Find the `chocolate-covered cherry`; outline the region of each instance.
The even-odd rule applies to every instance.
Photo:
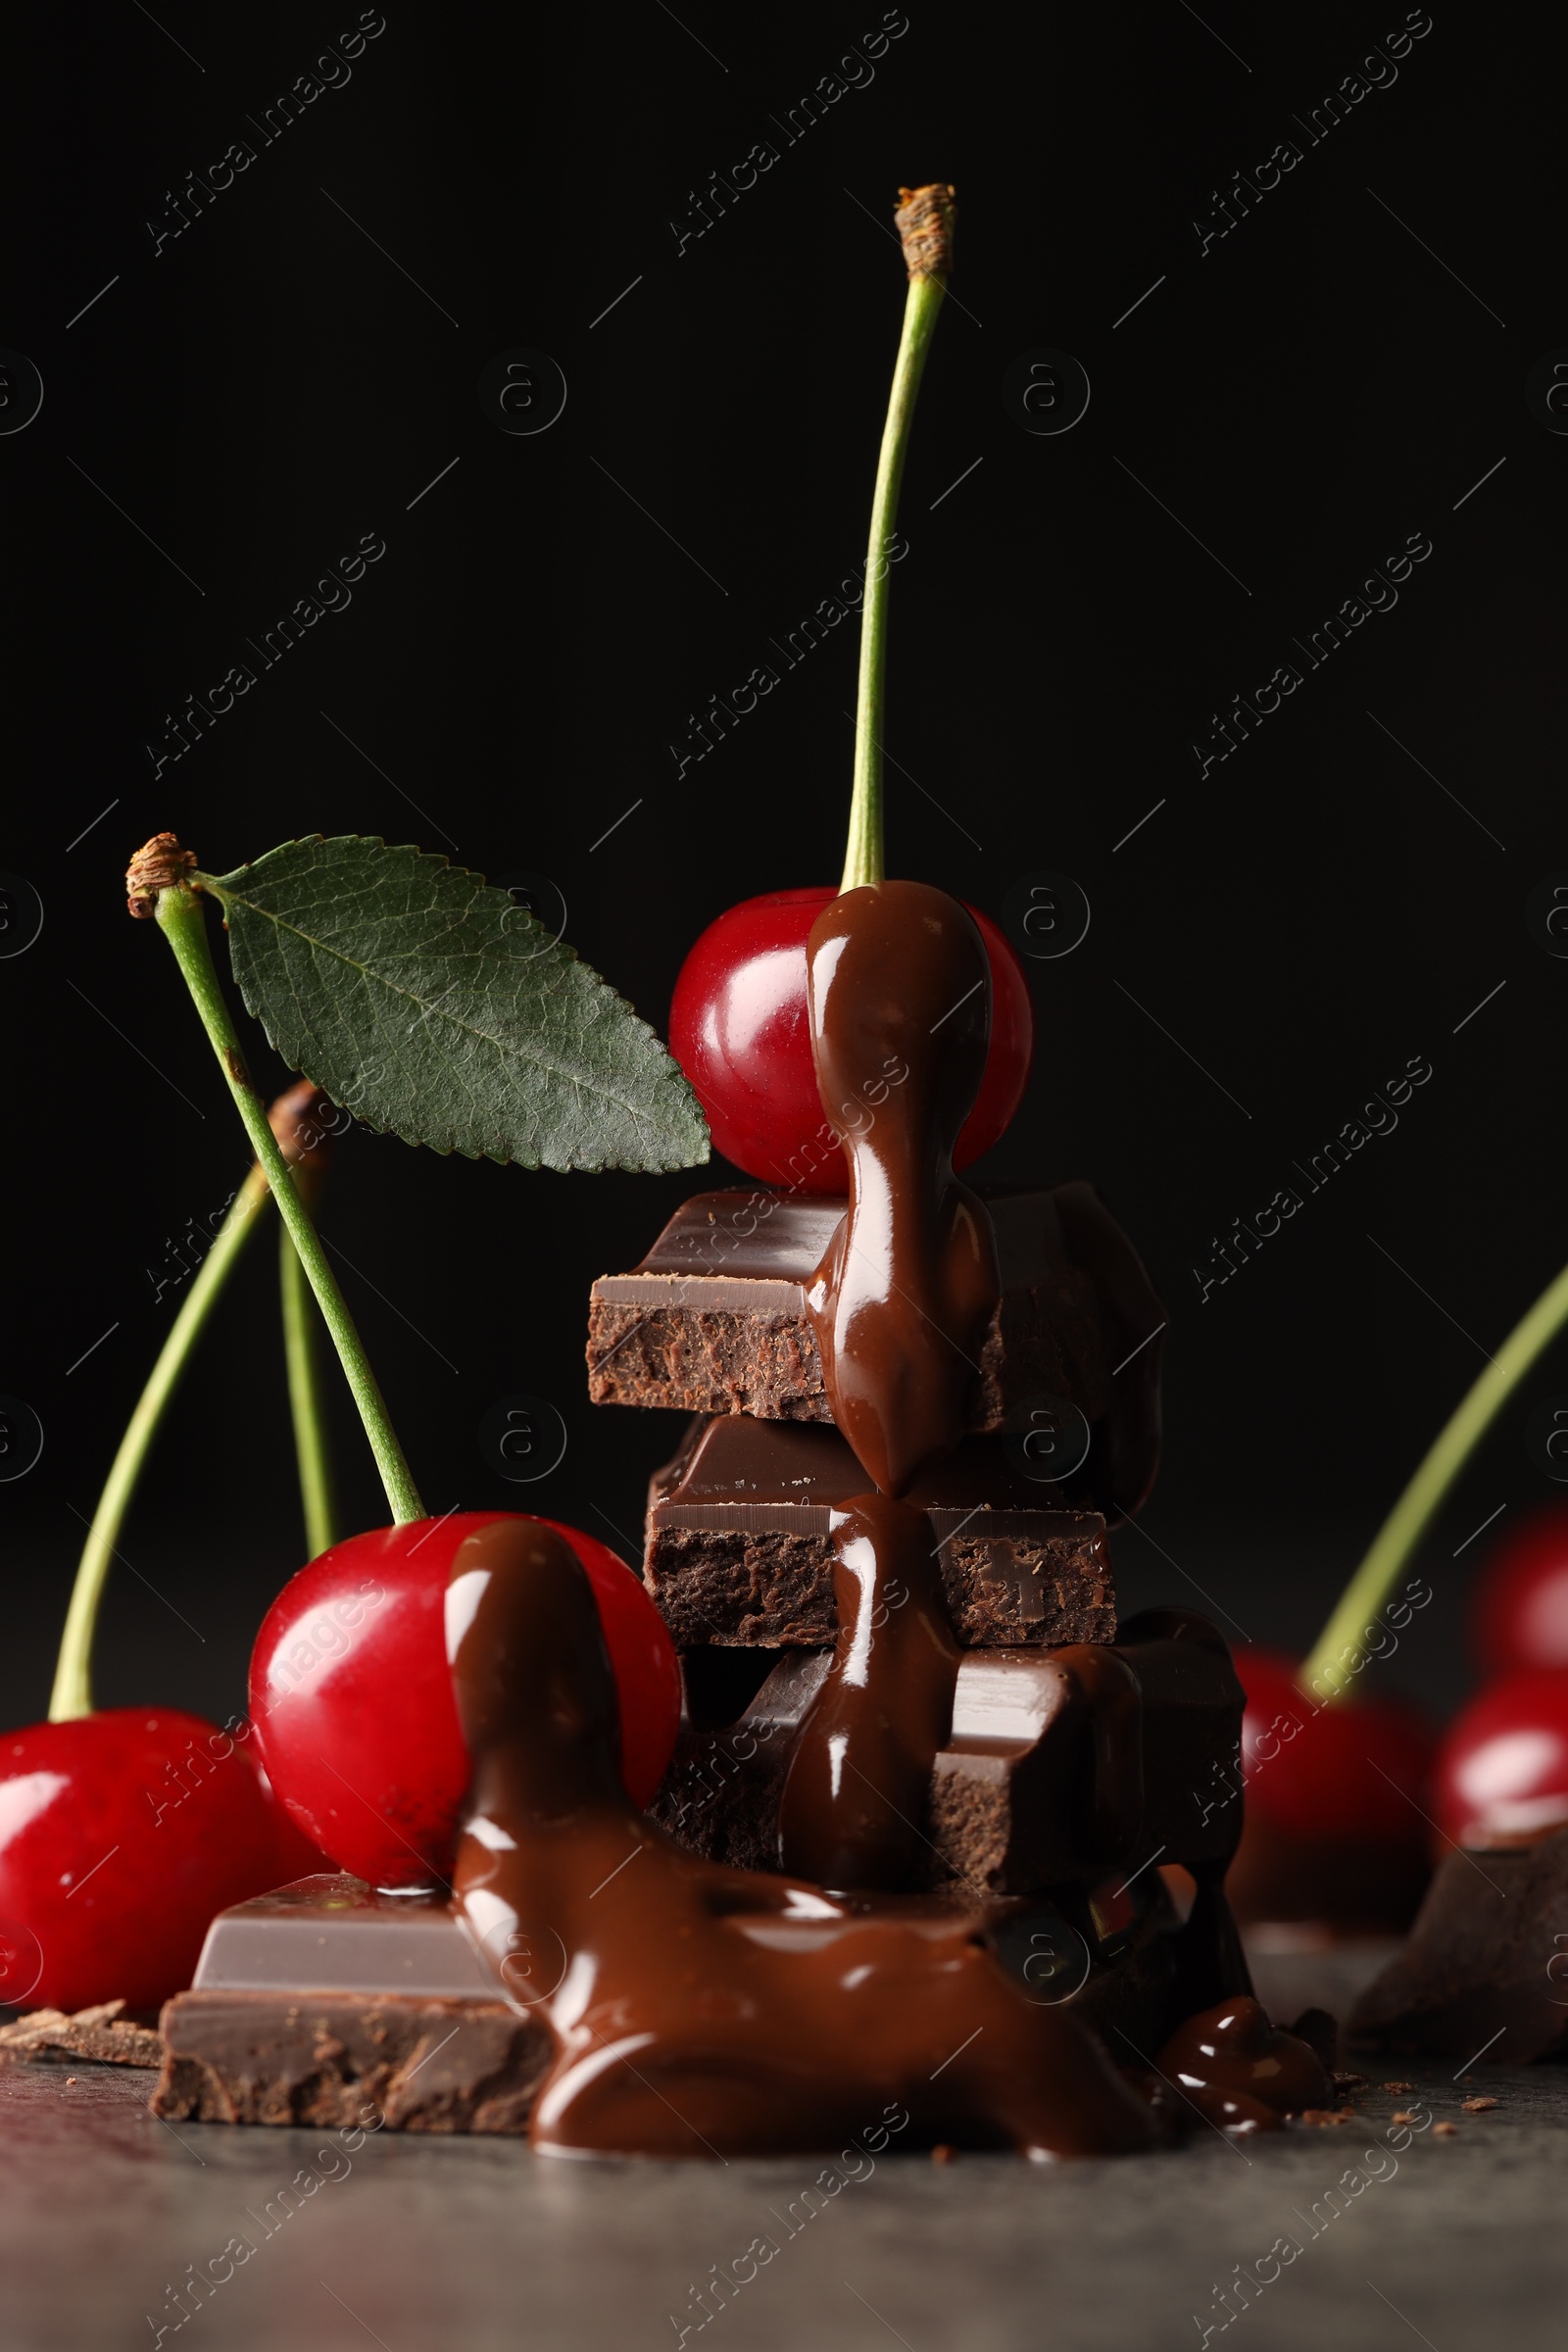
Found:
[[[843,1194],[848,1182],[843,1152],[826,1130],[811,1054],[807,996],[807,941],[817,915],[837,894],[830,886],[778,891],[743,902],[707,926],[688,955],[677,979],[670,1013],[669,1046],[698,1095],[719,1152],[760,1181],[816,1194]],[[1031,1067],[1034,1028],[1029,985],[1016,955],[990,918],[971,906],[986,947],[992,977],[992,1035],[979,1094],[958,1137],[954,1163],[962,1168],[990,1149],[1007,1128],[1021,1101]],[[874,1068],[860,1075],[835,1122],[844,1129],[859,1129],[876,1111],[898,1074]]]
[[[1445,1837],[1465,1847],[1502,1846],[1523,1843],[1568,1823],[1568,1669],[1531,1669],[1491,1685],[1472,1699],[1449,1726],[1440,1747],[1434,1771],[1432,1812]]]
[[[1495,1679],[1527,1670],[1568,1667],[1568,1506],[1551,1502],[1532,1514],[1494,1547],[1473,1592],[1471,1607],[1474,1645],[1487,1678]]]
[[[153,2008],[189,1983],[208,1925],[216,1911],[329,1864],[288,1824],[248,1743],[186,1712],[156,1706],[116,1708],[0,1735],[0,2002],[73,2009],[119,1996],[134,2008]]]
[[[448,1659],[447,1590],[454,1556],[466,1537],[485,1524],[521,1514],[478,1511],[380,1529],[340,1542],[298,1573],[273,1602],[258,1636],[250,1668],[250,1706],[263,1759],[281,1799],[301,1830],[343,1867],[385,1890],[429,1886],[449,1880],[459,1814],[471,1775],[454,1702]],[[545,1521],[565,1538],[590,1580],[619,1698],[622,1777],[635,1803],[647,1804],[662,1779],[673,1745],[680,1710],[680,1673],[668,1632],[636,1575],[607,1546],[581,1531]]]

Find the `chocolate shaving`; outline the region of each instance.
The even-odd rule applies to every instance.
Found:
[[[163,2044],[159,2033],[122,2019],[124,2000],[117,1999],[69,2014],[55,2009],[35,2010],[0,2028],[0,2063],[14,2063],[53,2052],[97,2062],[155,2068],[163,2063]]]

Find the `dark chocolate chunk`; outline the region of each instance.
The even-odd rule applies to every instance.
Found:
[[[763,1191],[699,1194],[681,1206],[640,1265],[629,1274],[602,1276],[592,1287],[587,1361],[593,1400],[790,1421],[832,1422],[822,1363],[807,1308],[807,1291],[844,1216],[844,1202]],[[1091,1455],[1078,1479],[1085,1497],[1109,1515],[1135,1511],[1152,1485],[1158,1452],[1158,1364],[1163,1315],[1133,1247],[1087,1184],[984,1194],[995,1233],[1001,1298],[979,1345],[968,1417],[971,1430],[993,1434],[1025,1422],[1031,1403],[1045,1395],[1066,1398],[1082,1409],[1094,1432]]]
[[[191,1989],[166,2004],[161,2022],[167,2053],[153,2110],[169,2118],[373,2130],[380,2127],[428,2132],[523,2132],[553,2046],[538,2007],[508,2001],[450,1909],[434,1898],[381,1896],[348,1874],[323,1874],[220,1912],[210,1928]]]
[[[1194,1612],[1156,1609],[1133,1619],[1114,1647],[970,1651],[958,1663],[951,1740],[936,1756],[914,1887],[953,1876],[973,1891],[1023,1895],[1071,1883],[1129,1886],[1160,1861],[1188,1866],[1225,1862],[1235,1846],[1241,1808],[1212,1802],[1216,1760],[1237,1773],[1243,1695],[1221,1637]],[[787,1654],[733,1726],[715,1731],[685,1726],[652,1816],[692,1851],[746,1869],[777,1868],[779,1800],[796,1734],[828,1670],[827,1651]]]
[[[1525,1848],[1449,1853],[1439,1867],[1404,1947],[1361,1995],[1348,2020],[1348,2036],[1352,2043],[1472,2059],[1486,2049],[1490,2062],[1518,2063],[1568,2052],[1568,1833],[1561,1830]]]
[[[151,2105],[164,2118],[372,2131],[381,2127],[434,2132],[523,2133],[553,2048],[547,2028],[503,1998],[466,1999],[332,1992],[190,1990],[166,2003],[161,2022],[167,2056]],[[321,1940],[331,1947],[340,1922]]]
[[[679,1646],[694,1649],[710,1642],[783,1646],[831,1643],[835,1637],[831,1511],[864,1491],[864,1473],[841,1436],[831,1428],[722,1415],[694,1422],[678,1454],[650,1484],[645,1579]],[[1114,1594],[1102,1517],[1065,1507],[1055,1487],[1031,1481],[995,1441],[972,1439],[914,1481],[906,1499],[926,1514],[955,1634],[967,1646],[1108,1641],[1115,1632]]]

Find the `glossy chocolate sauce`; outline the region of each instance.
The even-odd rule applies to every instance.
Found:
[[[984,1075],[992,1016],[989,960],[976,924],[956,901],[923,883],[888,882],[844,893],[820,913],[808,940],[808,1011],[819,1097],[849,1160],[848,1207],[807,1295],[835,1423],[877,1489],[831,1514],[838,1633],[831,1668],[800,1730],[783,1793],[780,1828],[783,1862],[840,1888],[906,1885],[924,1836],[932,1762],[949,1738],[958,1655],[925,1514],[899,1500],[924,1469],[956,1448],[966,1429],[977,1348],[1000,1291],[995,1238],[985,1205],[953,1176],[953,1149]],[[897,1084],[871,1089],[876,1074],[898,1072]]]
[[[949,1622],[936,1547],[926,1514],[881,1494],[866,1494],[832,1512],[837,1638],[829,1674],[797,1736],[781,1800],[780,1838],[783,1867],[836,1888],[897,1888],[918,1876],[933,1759],[950,1740],[959,1651]]]
[[[1282,2128],[1287,2117],[1310,2108],[1329,2108],[1337,2096],[1320,2057],[1306,2042],[1274,2027],[1256,1998],[1243,1997],[1221,2002],[1189,2018],[1170,2038],[1157,2059],[1157,2071],[1191,2108],[1222,2130],[1239,2135]]]
[[[681,1850],[632,1806],[618,1780],[616,1693],[588,1582],[565,1541],[541,1524],[513,1518],[474,1531],[457,1550],[448,1591],[448,1640],[457,1708],[475,1772],[455,1869],[454,1908],[514,2002],[548,2021],[556,2054],[534,2109],[530,2137],[540,2150],[694,2156],[830,2147],[892,2099],[908,2111],[911,2140],[1013,2147],[1035,2159],[1136,2151],[1156,2144],[1157,2124],[1092,2037],[1064,2009],[1033,2002],[983,1943],[979,1918],[933,1897],[832,1898],[802,1881],[716,1866]]]
[[[923,1465],[952,1449],[963,1435],[979,1342],[1000,1292],[995,1243],[985,1206],[953,1173],[953,1150],[984,1073],[990,1034],[991,987],[988,957],[976,923],[956,901],[924,883],[886,882],[847,892],[822,909],[808,941],[808,1007],[819,1093],[829,1121],[842,1135],[849,1167],[848,1210],[807,1295],[834,1420],[878,1490],[900,1496]],[[893,1071],[903,1071],[874,1108],[866,1098]]]

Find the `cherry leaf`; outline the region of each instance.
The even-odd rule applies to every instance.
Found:
[[[368,837],[313,838],[284,844],[227,876],[201,878],[222,905],[235,977],[246,1004],[285,1059],[369,1127],[445,1152],[557,1169],[664,1170],[696,1164],[710,1156],[706,1124],[688,1082],[650,1027],[598,975],[504,891],[442,858]]]

